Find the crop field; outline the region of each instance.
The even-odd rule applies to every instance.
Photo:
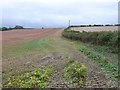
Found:
[[[96,27],[72,27],[69,29],[73,30],[83,32],[81,31],[93,32],[98,31],[96,32],[103,31],[118,31],[118,26],[100,26]]]
[[[73,35],[74,33],[69,30],[67,31],[63,29],[65,28],[49,28],[45,29],[21,29],[5,31],[0,31],[2,34],[2,83],[3,87],[27,88],[78,88],[82,87],[87,88],[103,88],[114,87],[114,88],[118,87],[118,79],[120,78],[118,74],[118,52],[116,51],[111,51],[114,49],[109,47],[109,44],[104,43],[106,44],[100,45],[99,43],[97,44],[88,43],[86,43],[86,37],[84,43],[82,40],[78,40],[72,39],[67,37],[67,35]],[[116,31],[116,27],[104,27],[81,27],[80,29],[83,30],[97,30],[101,31],[101,28],[108,31],[111,30]],[[73,29],[77,32],[78,28],[74,28],[70,28]],[[114,43],[111,44],[114,48]],[[113,34],[111,35],[117,35],[115,34],[117,33]]]

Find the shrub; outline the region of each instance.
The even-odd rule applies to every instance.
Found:
[[[9,29],[6,27],[2,27],[2,31],[5,31]]]

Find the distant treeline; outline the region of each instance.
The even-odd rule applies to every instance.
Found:
[[[7,28],[9,27],[4,27],[0,28],[0,31],[4,31],[16,29],[24,29],[23,26],[17,25],[16,26],[12,28],[12,27]]]
[[[110,25],[112,24],[101,25],[96,24],[92,25],[72,25],[68,27],[90,27],[103,26],[120,26],[120,24],[116,24]]]

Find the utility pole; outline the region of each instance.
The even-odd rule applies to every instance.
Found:
[[[70,19],[69,21],[69,27],[70,25]]]

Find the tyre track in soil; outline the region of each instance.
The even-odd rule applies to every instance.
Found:
[[[108,87],[107,82],[106,76],[105,75],[97,65],[85,56],[81,53],[73,49],[72,49],[74,53],[73,52],[74,56],[75,57],[73,58],[78,60],[86,66],[87,66],[87,76],[86,80],[85,85],[84,87],[91,88],[107,88]]]
[[[101,70],[95,63],[90,60],[85,56],[74,48],[71,43],[70,45],[69,43],[68,47],[70,51],[73,55],[73,59],[74,61],[78,60],[86,66],[87,66],[87,76],[85,84],[83,87],[90,88],[107,88],[108,86],[110,87],[108,84],[108,83],[107,79],[105,75]],[[62,56],[60,57],[64,57],[64,60],[63,58],[59,58],[60,60],[55,63],[55,70],[53,75],[49,80],[50,83],[48,87],[57,88],[73,88],[80,87],[75,84],[71,84],[66,81],[63,74],[65,73],[63,72],[65,60],[67,59],[67,56]],[[62,31],[59,31],[55,36],[59,36],[60,38]],[[116,86],[111,86],[111,87],[115,87]]]
[[[76,49],[70,47],[71,51],[72,54],[73,52],[73,59],[74,61],[78,60],[83,64],[86,66],[87,66],[87,76],[86,81],[84,86],[81,87],[90,88],[106,88],[108,87],[107,82],[108,82],[105,75],[100,69],[97,65],[83,55],[79,52],[75,50]],[[53,88],[77,88],[75,87],[79,88],[80,87],[76,85],[78,84],[71,84],[66,81],[63,74],[64,64],[64,63],[67,58],[66,56],[64,59],[61,59],[55,63],[55,69],[54,73],[50,79],[49,80],[50,83],[48,87]]]

